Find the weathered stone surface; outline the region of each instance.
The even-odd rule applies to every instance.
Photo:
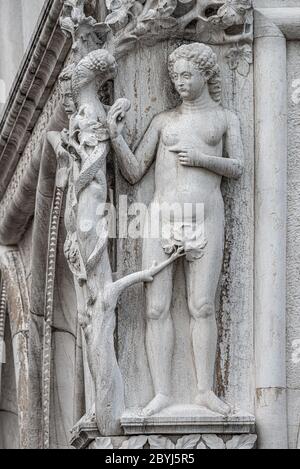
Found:
[[[249,0],[200,1],[191,2],[149,0],[124,2],[71,0],[64,2],[46,2],[41,23],[8,102],[0,126],[0,242],[11,248],[1,248],[2,302],[0,306],[0,347],[5,337],[7,364],[0,364],[0,447],[123,449],[247,449],[258,448],[295,448],[300,445],[299,330],[298,173],[300,88],[299,54],[300,18],[299,0],[255,0],[254,24]],[[107,239],[103,205],[109,197],[124,219],[126,209],[119,197],[127,196],[127,203],[151,204],[155,193],[161,200],[169,187],[175,202],[184,186],[185,197],[192,195],[194,176],[203,173],[204,180],[195,185],[202,192],[210,180],[223,177],[219,201],[224,201],[225,231],[215,198],[212,210],[215,229],[208,230],[206,241],[189,250],[186,237],[171,235],[169,246],[152,243],[147,252],[145,240],[118,233],[119,239]],[[218,79],[210,88],[204,111],[200,106],[212,70],[196,72],[187,60],[176,59],[168,71],[169,56],[183,44],[198,50],[195,43],[207,43],[216,55],[222,83],[222,106],[211,121],[209,111],[214,103],[209,98],[217,94]],[[178,257],[198,255],[197,266],[218,235],[220,243],[211,265],[194,275],[193,287],[186,289],[188,262]],[[227,155],[222,152],[222,136],[231,131],[235,141]],[[193,110],[195,96],[185,105],[190,86],[198,88],[197,114]],[[24,36],[28,36],[29,24],[16,15],[15,22],[23,25]],[[6,71],[10,75],[21,55],[17,52]],[[211,69],[216,66],[212,53],[206,49]],[[139,225],[132,212],[126,226]],[[216,295],[217,338],[213,319]],[[244,152],[243,170],[236,162]],[[173,161],[179,163],[172,177]],[[224,114],[227,124],[220,129]],[[184,141],[190,148],[178,147]],[[157,157],[154,165],[148,155]],[[73,48],[66,61],[72,39]],[[211,200],[216,192],[208,190]],[[3,55],[0,51],[0,75]]]
[[[2,275],[2,280],[5,286],[8,316],[5,323],[6,334],[8,334],[8,328],[10,337],[5,339],[5,346],[8,350],[8,354],[13,353],[8,358],[9,366],[0,363],[0,372],[3,372],[9,381],[8,388],[5,392],[5,386],[2,395],[0,390],[0,396],[7,396],[3,399],[13,400],[15,407],[15,413],[18,419],[15,429],[16,433],[12,441],[17,441],[21,448],[28,448],[30,439],[28,432],[29,414],[29,346],[28,342],[29,322],[29,298],[25,273],[20,254],[17,249],[6,248],[0,247],[0,268]],[[6,407],[0,406],[0,409],[6,410]],[[10,423],[11,417],[8,418]]]
[[[185,406],[176,406],[170,407],[151,417],[146,417],[140,416],[133,412],[128,411],[122,416],[121,423],[126,435],[151,434],[208,434],[215,433],[230,434],[232,433],[241,434],[255,433],[255,417],[250,414],[245,414],[238,412],[230,416],[226,416],[219,415],[204,408],[200,408],[194,405],[187,405]]]
[[[73,430],[72,444],[77,449],[107,450],[116,449],[124,450],[147,449],[158,450],[162,449],[167,450],[185,450],[200,449],[229,450],[256,449],[257,436],[244,427],[246,433],[236,434],[229,432],[225,434],[221,431],[217,433],[209,433],[209,430],[206,434],[197,433],[181,435],[179,434],[172,435],[171,431],[166,434],[162,435],[158,433],[152,435],[146,434],[140,434],[123,437],[101,437],[98,432],[95,418],[88,421],[82,420]]]
[[[222,300],[218,317],[220,337],[217,369],[219,390],[233,404],[239,402],[242,407],[252,410],[251,387],[253,383],[249,379],[249,369],[252,365],[252,299],[251,294],[253,278],[248,266],[252,265],[253,235],[251,228],[251,218],[253,221],[253,201],[251,195],[253,188],[253,128],[248,113],[244,114],[243,109],[252,108],[252,72],[245,78],[231,71],[221,58],[227,53],[216,48],[222,70],[223,86],[223,101],[227,107],[238,111],[242,121],[243,140],[245,147],[245,170],[241,181],[224,183],[223,189],[226,215],[226,239],[224,265],[222,279]],[[176,97],[169,81],[165,79],[167,73],[166,66],[168,54],[177,46],[169,42],[164,48],[157,46],[152,54],[153,49],[140,49],[134,54],[121,62],[121,66],[125,73],[117,76],[115,88],[118,97],[126,95],[132,103],[132,109],[129,113],[126,125],[126,136],[130,145],[133,149],[155,114],[176,104]],[[139,312],[144,303],[143,291],[139,286],[123,296],[119,311],[119,347],[120,361],[125,377],[127,406],[132,407],[146,404],[151,396],[151,383],[144,345],[145,323]],[[184,398],[188,403],[195,392],[195,379],[192,373],[192,355],[189,342],[189,318],[185,296],[185,282],[180,265],[176,275],[174,291],[176,292],[172,305],[172,314],[174,318],[177,335],[173,357],[177,372],[173,374],[173,388],[177,400]],[[122,239],[118,241],[118,271],[125,274],[140,267],[142,255],[140,240]],[[128,204],[142,201],[148,204],[153,196],[154,180],[153,167],[140,184],[132,189],[117,173],[117,193],[129,195]],[[137,91],[141,82],[145,82],[148,86],[141,97]],[[136,70],[132,81],[125,80],[131,70]],[[147,383],[147,396],[143,385],[143,382]],[[156,76],[152,78],[152,70],[156,70]],[[136,382],[136,373],[142,378]],[[241,380],[241,372],[246,374]],[[186,382],[194,383],[187,387]],[[232,274],[240,271],[239,275]],[[241,90],[238,94],[237,87]]]
[[[287,227],[287,379],[289,430],[289,443],[291,448],[296,448],[300,429],[300,370],[299,352],[300,327],[299,308],[300,302],[299,281],[299,267],[300,257],[299,234],[300,227],[298,214],[300,202],[299,194],[300,166],[299,156],[300,138],[300,105],[297,92],[300,86],[300,71],[299,62],[300,52],[297,42],[290,42],[288,46],[288,88],[289,92],[288,101],[289,148],[288,157],[288,204]]]
[[[45,104],[68,52],[69,46],[59,28],[57,21],[62,6],[60,0],[49,1],[45,3],[40,33],[34,39],[25,61],[26,67],[20,67],[20,73],[12,90],[6,107],[3,112],[0,128],[0,157],[2,168],[0,191],[2,197],[13,174],[17,164],[39,115]]]

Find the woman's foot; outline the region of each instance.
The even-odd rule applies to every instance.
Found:
[[[158,413],[164,409],[170,406],[171,401],[169,397],[169,396],[160,393],[156,395],[154,399],[142,410],[142,415],[145,417],[149,417]]]
[[[216,396],[216,394],[212,391],[207,391],[203,392],[200,392],[196,398],[196,404],[202,407],[204,407],[214,412],[222,415],[227,416],[231,413],[231,407]]]

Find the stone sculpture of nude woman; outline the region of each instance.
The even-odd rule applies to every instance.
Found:
[[[184,263],[186,282],[187,300],[191,321],[191,336],[198,391],[195,401],[198,405],[223,415],[229,415],[231,408],[214,394],[214,381],[217,344],[217,330],[215,306],[217,289],[223,261],[224,239],[224,204],[220,188],[222,177],[239,178],[243,171],[243,148],[239,120],[234,113],[221,106],[221,78],[216,56],[210,47],[199,43],[182,46],[173,52],[169,59],[170,76],[182,101],[178,107],[158,115],[153,119],[135,153],[130,150],[122,135],[125,115],[124,110],[117,104],[111,108],[108,118],[109,131],[113,147],[123,175],[133,185],[141,180],[155,160],[155,192],[153,202],[161,207],[161,216],[164,221],[163,206],[177,204],[183,207],[187,204],[203,204],[205,237],[203,241],[202,230],[193,215],[183,220],[172,219],[169,237],[151,238],[145,235],[143,246],[143,258],[144,268],[151,266],[154,260],[164,262],[178,246],[184,247],[186,256]],[[170,311],[173,291],[173,265],[171,265],[146,286],[146,311],[147,319],[146,342],[147,352],[155,393],[153,400],[143,410],[144,416],[151,416],[172,405],[171,384],[172,357],[174,349],[174,327]]]

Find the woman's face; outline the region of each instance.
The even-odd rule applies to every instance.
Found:
[[[201,96],[207,83],[207,79],[203,76],[202,72],[197,70],[195,66],[192,62],[185,59],[178,59],[174,65],[173,76],[172,76],[175,87],[177,91],[183,100],[189,101],[193,101]]]

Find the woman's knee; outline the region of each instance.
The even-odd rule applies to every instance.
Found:
[[[163,304],[152,304],[148,306],[147,311],[147,319],[152,320],[157,320],[166,319],[170,313],[170,308]]]
[[[213,302],[205,298],[198,301],[193,301],[192,299],[189,303],[189,308],[191,316],[196,320],[203,319],[208,319],[214,317],[215,317],[215,307]]]

